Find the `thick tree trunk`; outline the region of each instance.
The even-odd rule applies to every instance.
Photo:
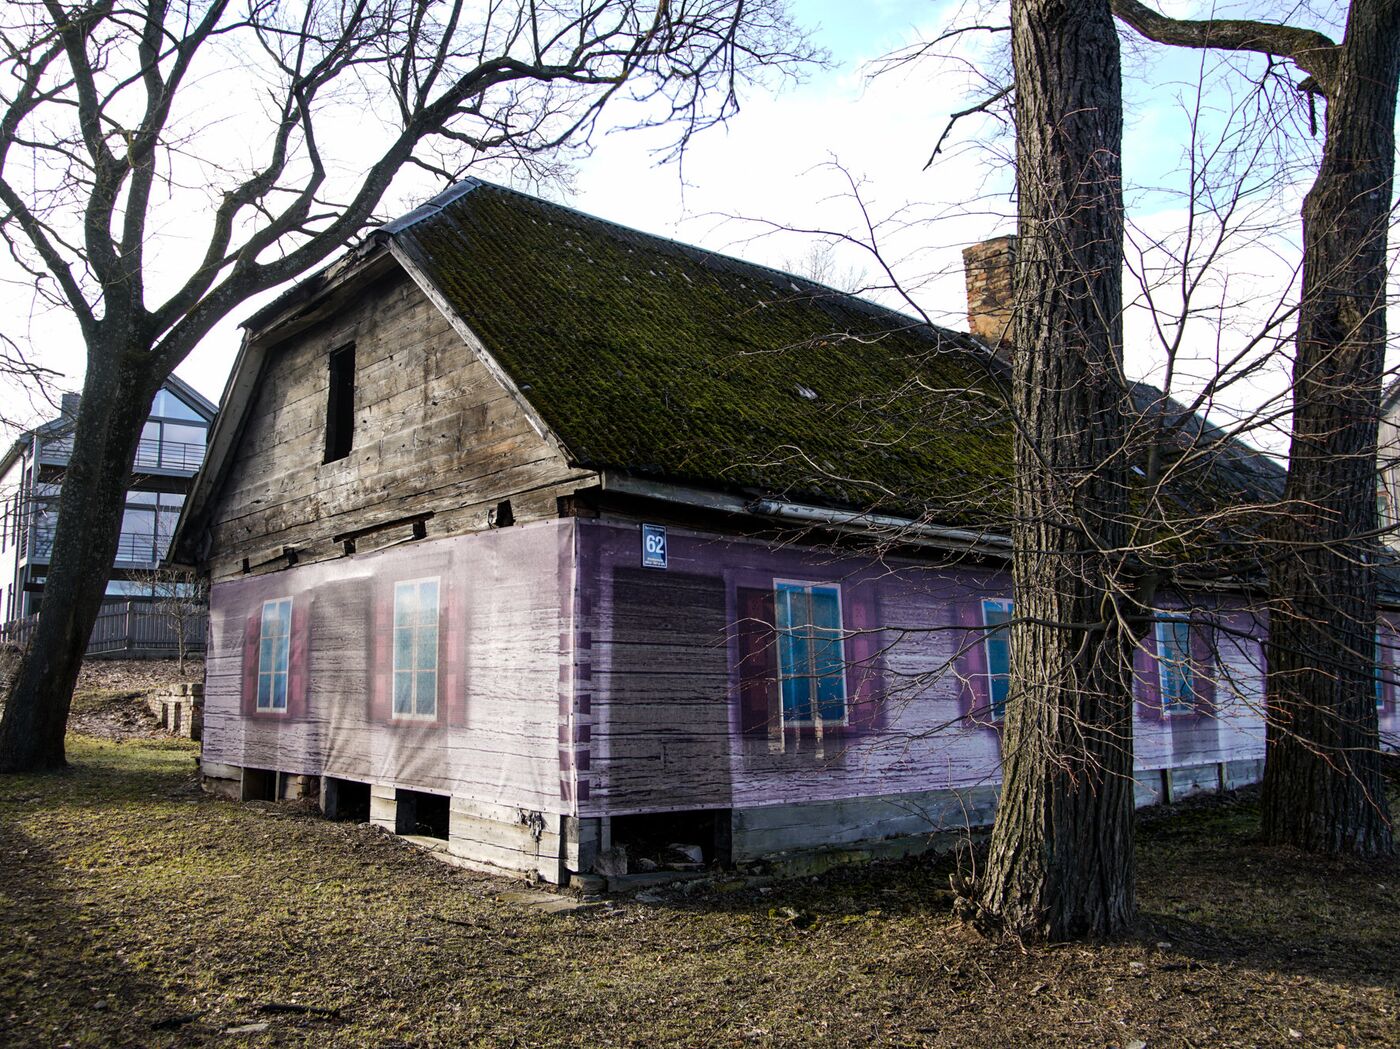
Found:
[[[127,363],[140,357],[121,348],[95,348],[90,355],[71,456],[62,488],[50,570],[45,583],[37,628],[16,675],[0,721],[0,772],[47,770],[65,765],[64,736],[73,691],[116,552],[132,460],[155,389],[147,370]]]
[[[1354,0],[1336,78],[1329,91],[1322,167],[1303,207],[1304,273],[1294,377],[1294,420],[1286,494],[1290,517],[1280,525],[1279,557],[1272,578],[1268,682],[1267,757],[1263,793],[1263,829],[1267,840],[1315,851],[1376,855],[1392,852],[1393,840],[1380,770],[1374,671],[1377,588],[1375,573],[1377,430],[1386,337],[1386,237],[1392,194],[1397,86],[1400,82],[1400,0]]]
[[[1020,937],[1051,940],[1114,933],[1130,923],[1135,914],[1131,713],[1132,633],[1117,578],[1127,513],[1126,394],[1121,371],[1122,202],[1119,157],[1122,127],[1118,40],[1108,0],[1013,0],[1012,17],[1018,147],[1019,242],[1014,315],[1014,410],[1018,419],[1013,567],[1012,688],[1004,740],[1004,783],[979,901],[984,912]]]

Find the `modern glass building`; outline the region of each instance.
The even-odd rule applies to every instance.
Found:
[[[152,596],[151,573],[164,559],[190,483],[202,463],[216,407],[187,384],[172,375],[156,394],[135,456],[117,553],[107,587],[108,597],[121,600]],[[0,613],[6,622],[32,614],[39,609],[53,545],[61,483],[71,450],[79,396],[66,394],[58,417],[20,435],[0,462]]]

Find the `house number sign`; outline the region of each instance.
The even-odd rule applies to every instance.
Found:
[[[642,524],[642,567],[667,569],[667,538],[665,526],[651,524]]]

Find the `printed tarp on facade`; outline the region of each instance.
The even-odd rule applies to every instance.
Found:
[[[1013,608],[1003,565],[1010,454],[1000,364],[978,343],[797,278],[626,229],[511,191],[470,180],[373,235],[361,247],[254,318],[177,542],[214,576],[204,765],[211,782],[273,784],[272,791],[365,792],[373,819],[391,829],[423,830],[418,812],[442,805],[432,828],[461,859],[560,878],[591,869],[598,851],[673,833],[703,845],[706,860],[739,861],[836,844],[875,843],[988,819],[994,799],[1008,672],[1004,625]],[[1260,628],[1239,593],[1171,593],[1139,656],[1134,748],[1142,799],[1253,779],[1262,753]],[[1212,456],[1197,456],[1182,506],[1275,497],[1276,472],[1224,441]],[[869,539],[899,539],[875,554]],[[1188,439],[1211,433],[1195,419]]]

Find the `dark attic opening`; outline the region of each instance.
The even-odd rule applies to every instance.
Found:
[[[354,348],[353,344],[334,351],[330,354],[325,451],[324,462],[329,463],[349,456],[353,443],[355,390],[355,365]]]
[[[681,870],[728,866],[731,862],[731,809],[678,811],[614,816],[611,821],[611,840],[614,847],[620,846],[626,850],[629,873],[646,873],[652,870]]]
[[[326,777],[323,782],[323,796],[322,809],[325,816],[330,819],[363,823],[370,821],[371,789],[369,783]]]
[[[450,806],[450,796],[403,789],[396,789],[396,832],[400,834],[427,837],[447,840],[449,836]]]

